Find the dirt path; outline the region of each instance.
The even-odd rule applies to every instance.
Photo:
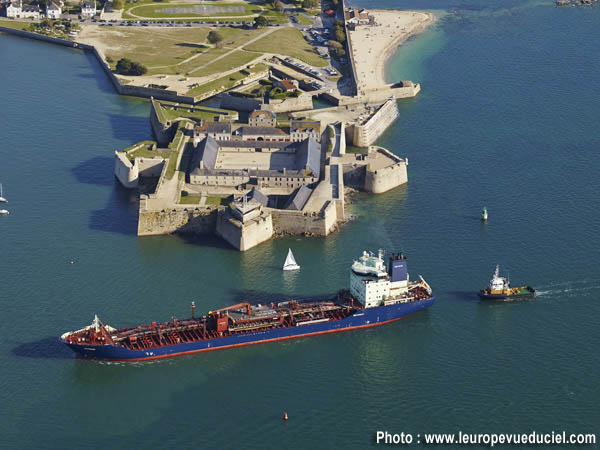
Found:
[[[236,51],[240,50],[244,47],[272,33],[280,28],[271,27],[267,31],[252,39],[244,43],[237,47],[233,48],[229,51],[207,63],[199,66],[188,72],[191,74],[223,58],[228,56]]]

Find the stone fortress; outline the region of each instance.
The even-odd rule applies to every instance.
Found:
[[[293,118],[278,125],[276,113],[266,110],[255,110],[249,114],[245,123],[240,123],[235,112],[216,109],[212,120],[197,115],[204,108],[169,103],[152,100],[151,123],[157,141],[145,141],[115,154],[115,175],[124,187],[140,189],[138,236],[176,233],[215,233],[239,250],[244,251],[270,239],[274,234],[328,235],[346,220],[344,194],[346,184],[373,193],[381,193],[407,182],[407,161],[380,147],[369,146],[367,153],[346,153],[346,133],[344,123],[322,124],[318,121]],[[206,108],[209,116],[213,109]]]
[[[342,2],[341,9],[345,14],[349,68],[344,89],[333,88],[322,75],[291,58],[276,54],[261,61],[264,68],[259,71],[247,66],[251,77],[223,90],[216,90],[191,100],[176,94],[171,99],[166,92],[151,100],[150,120],[156,140],[143,142],[115,154],[115,175],[123,185],[140,190],[138,236],[175,233],[216,234],[242,252],[278,235],[326,236],[347,220],[345,208],[346,186],[375,194],[387,191],[407,182],[407,160],[373,144],[399,115],[397,99],[415,97],[420,91],[420,85],[407,80],[387,85],[382,78],[371,84],[366,68],[371,66],[373,56],[362,41],[362,35],[386,34],[389,27],[404,24],[389,21],[384,12],[378,12],[378,20],[366,10],[346,8]],[[281,98],[265,98],[254,94],[261,85],[277,86],[286,95]],[[208,95],[219,108],[207,107],[200,104]],[[315,98],[332,106],[314,108]],[[390,40],[386,53],[398,43]]]

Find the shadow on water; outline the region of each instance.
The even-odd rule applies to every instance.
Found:
[[[113,185],[114,181],[113,172],[114,158],[97,156],[81,163],[72,168],[71,171],[79,183],[107,186]]]
[[[476,292],[470,291],[449,291],[444,293],[445,294],[454,297],[456,300],[464,302],[479,302],[480,300]],[[434,295],[436,294],[434,290]]]
[[[102,209],[92,211],[90,215],[89,228],[93,230],[129,235],[137,235],[138,197],[137,191],[126,189],[120,185],[118,181],[113,180],[114,188],[112,191],[106,207]]]
[[[114,139],[116,139],[134,144],[137,141],[132,141],[132,130],[147,130],[147,136],[141,139],[154,139],[151,128],[149,117],[147,116],[142,117],[122,114],[110,114],[109,117]],[[112,149],[115,150],[123,150],[121,149]]]
[[[181,239],[184,243],[189,244],[206,247],[210,247],[214,248],[219,249],[229,250],[233,252],[239,253],[239,251],[225,241],[219,237],[213,234],[199,234],[181,233],[177,233],[177,237]]]
[[[74,355],[65,345],[59,342],[58,338],[52,336],[37,341],[19,344],[10,351],[15,355],[20,357],[33,358],[62,359],[73,359]]]
[[[105,93],[111,93],[117,95],[118,94],[108,77],[100,65],[100,64],[96,58],[93,54],[89,52],[85,52],[85,56],[90,64],[90,67],[93,71],[93,73],[89,73],[85,72],[77,74],[80,78],[94,79],[96,83],[99,90]]]

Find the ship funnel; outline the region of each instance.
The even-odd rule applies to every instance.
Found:
[[[407,261],[403,253],[395,253],[390,256],[388,263],[388,273],[391,282],[407,281],[408,277]]]

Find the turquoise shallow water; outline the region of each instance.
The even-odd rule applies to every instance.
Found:
[[[379,142],[409,159],[409,185],[376,197],[359,195],[352,207],[361,218],[326,239],[280,238],[241,254],[212,239],[187,240],[177,237],[136,238],[135,199],[113,181],[111,152],[150,135],[147,101],[118,97],[94,60],[81,52],[0,35],[1,124],[0,175],[12,215],[0,218],[0,303],[3,335],[0,345],[0,449],[114,448],[293,449],[370,448],[377,428],[398,432],[519,432],[561,430],[598,433],[600,419],[598,374],[600,275],[596,262],[600,241],[598,233],[598,164],[600,97],[599,8],[556,8],[548,3],[426,0],[417,2],[355,2],[367,6],[440,10],[440,18],[429,32],[408,42],[388,65],[389,80],[411,78],[421,82],[424,89],[417,99],[399,102],[401,116]],[[58,334],[89,323],[95,313],[114,326],[188,315],[191,299],[201,311],[247,299],[258,302],[277,296],[330,293],[347,284],[349,262],[364,249],[381,247],[407,252],[412,275],[422,274],[435,289],[439,302],[427,312],[377,329],[211,353],[146,364],[112,364],[77,361],[55,341]],[[512,304],[480,304],[472,294],[486,284],[497,262],[510,270],[512,280],[533,284],[541,294],[535,301]],[[299,274],[283,274],[279,268],[290,245],[303,268]],[[478,214],[485,204],[490,212],[490,223],[481,225]],[[285,408],[292,420],[282,425],[280,417]]]

